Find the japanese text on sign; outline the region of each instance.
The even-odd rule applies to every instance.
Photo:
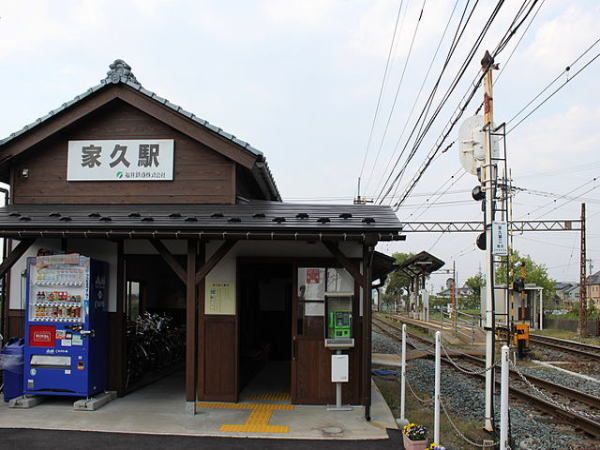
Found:
[[[498,256],[508,256],[508,231],[506,222],[492,222],[492,254]]]
[[[173,180],[174,140],[154,140],[128,140],[68,141],[68,152],[67,181],[162,181]]]

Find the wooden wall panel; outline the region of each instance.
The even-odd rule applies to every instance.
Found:
[[[335,404],[335,386],[331,381],[331,357],[332,353],[329,349],[325,348],[323,339],[298,337],[296,341],[296,363],[298,367],[298,376],[294,378],[296,385],[291,387],[296,390],[296,397],[299,404]],[[360,359],[355,348],[349,351],[349,382],[344,384],[342,388],[343,404],[360,404]]]
[[[120,100],[117,100],[91,114],[65,132],[58,135],[33,148],[13,165],[13,169],[18,175],[24,167],[30,171],[27,179],[14,176],[14,204],[33,203],[199,203],[227,204],[235,202],[235,164],[216,152]],[[174,180],[149,182],[137,181],[66,182],[68,140],[113,139],[137,139],[141,138],[175,139],[175,151]]]
[[[205,341],[199,345],[204,345],[204,364],[202,364],[204,385],[204,392],[200,392],[200,400],[237,401],[238,387],[236,370],[237,366],[237,326],[235,316],[205,316],[203,337]]]
[[[7,334],[5,337],[5,341],[12,337],[24,337],[24,310],[9,310],[8,314],[7,329]]]

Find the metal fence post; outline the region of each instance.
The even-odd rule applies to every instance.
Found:
[[[434,442],[440,445],[440,391],[441,369],[441,334],[438,330],[435,335],[435,380],[434,403]]]
[[[506,450],[508,446],[509,398],[509,347],[505,345],[502,347],[501,364],[501,383],[500,406],[500,450]]]
[[[406,324],[402,324],[402,343],[401,366],[401,384],[400,407],[400,418],[401,422],[406,421],[405,408],[405,394],[406,372]]]

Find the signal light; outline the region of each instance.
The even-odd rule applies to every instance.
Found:
[[[477,201],[481,201],[484,200],[486,195],[480,185],[476,185],[472,190],[472,198]]]
[[[483,233],[479,234],[476,240],[476,243],[477,247],[481,250],[486,250],[487,245],[486,234],[484,231]]]
[[[520,277],[516,279],[513,284],[513,290],[516,292],[523,292],[525,285],[524,278],[522,277]]]

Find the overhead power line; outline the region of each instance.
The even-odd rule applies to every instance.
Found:
[[[595,61],[600,57],[600,53],[598,53],[589,61],[569,78],[568,78],[560,85],[550,94],[533,109],[513,126],[507,130],[506,134],[508,134],[519,126],[534,113],[541,107],[570,82],[575,79],[578,75],[588,67]],[[516,114],[511,120],[507,122],[507,124],[514,120],[522,111]],[[569,71],[568,67],[565,71]]]
[[[452,130],[460,119],[466,108],[471,101],[482,81],[485,74],[481,74],[476,80],[474,87],[462,100],[463,107],[459,106],[458,112],[454,116],[447,127],[447,129],[427,156],[426,159],[408,185],[400,199],[394,206],[397,208],[410,194],[441,148]],[[532,11],[538,0],[531,1],[528,8],[522,6],[517,13],[514,20],[494,51],[492,56],[495,58],[505,47]],[[491,16],[489,21],[490,25],[498,13],[498,9],[495,9]],[[403,171],[401,171],[396,178],[397,183],[401,176]],[[405,169],[409,161],[407,161],[402,169]],[[524,14],[522,18],[518,19],[521,14]],[[499,2],[497,7],[501,6],[501,2]],[[488,32],[485,28],[483,31]],[[472,60],[473,56],[469,55]]]
[[[429,77],[431,70],[436,59],[442,44],[444,41],[451,22],[460,0],[456,0],[456,1],[452,10],[449,18],[443,31],[424,77],[417,94],[414,100],[409,113],[402,129],[400,135],[395,144],[391,155],[382,174],[384,177],[388,172],[390,166],[396,155],[399,145],[410,122],[417,104],[420,98],[425,85]],[[463,18],[469,3],[470,0],[467,0],[463,14]],[[379,192],[382,186],[382,182],[376,187],[376,192]],[[383,176],[381,181],[383,182]]]
[[[385,180],[377,196],[376,201],[381,204],[390,195],[393,185],[392,177],[406,150],[410,141],[417,129],[421,130],[433,101],[444,74],[467,27],[480,0],[476,0],[468,14],[467,11],[469,3],[466,4],[463,13],[455,31],[451,44],[446,56],[444,63],[427,99],[407,139],[405,144]],[[399,143],[399,140],[395,146],[397,147]],[[395,147],[394,154],[397,151]],[[419,128],[419,123],[422,126]]]
[[[421,124],[419,131],[410,152],[401,168],[386,192],[385,197],[394,189],[394,196],[400,186],[400,182],[406,170],[433,124],[461,80],[479,48],[484,38],[498,14],[504,2],[499,1],[487,20],[476,40],[467,55],[461,67],[451,83],[439,104],[427,123],[427,125]],[[435,151],[430,151],[426,161],[426,167],[421,166],[422,171],[427,169],[433,160],[457,122],[472,99],[483,80],[483,75],[478,75],[475,79],[473,83],[475,87],[471,92],[467,92],[461,101],[457,110],[446,127],[447,132],[443,132],[441,138],[438,139],[434,147]],[[399,202],[394,205],[396,207],[407,197],[421,177],[422,173],[419,170],[412,180]]]
[[[387,135],[389,128],[395,109],[399,95],[404,79],[406,72],[412,53],[414,45],[421,21],[423,16],[426,0],[423,0],[420,12],[413,32],[408,51],[397,87],[395,93],[394,99],[387,118],[383,133],[369,177],[367,181],[366,189],[367,191],[371,180]]]
[[[400,0],[398,11],[396,17],[392,38],[389,49],[382,79],[380,87],[376,106],[364,155],[361,169],[359,177],[362,177],[366,162],[375,126],[376,120],[378,115],[386,80],[396,38],[403,4],[403,0]]]

